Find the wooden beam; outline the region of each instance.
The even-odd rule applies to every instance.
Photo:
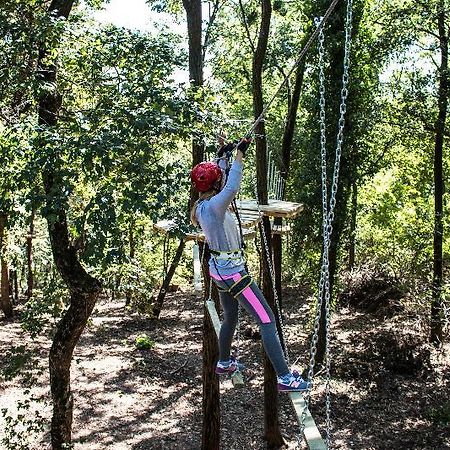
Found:
[[[309,450],[327,450],[326,444],[323,439],[309,410],[307,408],[305,418],[303,423],[304,427],[303,435],[308,446]],[[298,422],[301,427],[302,425],[302,416],[304,409],[305,405],[305,401],[302,393],[298,392],[292,392],[287,395],[289,395],[292,403],[296,412]]]
[[[259,209],[264,216],[274,217],[278,217],[293,218],[297,217],[303,209],[303,205],[298,203],[290,202],[279,200],[275,200],[269,199],[267,204],[260,204]],[[258,205],[255,200],[241,200],[237,201],[238,210],[244,214],[250,211],[258,211]]]
[[[214,302],[210,300],[206,301],[207,308],[217,336],[219,339],[220,328],[221,326],[220,321]],[[244,385],[244,382],[242,374],[240,371],[235,371],[231,377],[232,382],[234,387],[240,387]]]
[[[176,229],[176,224],[171,220],[161,220],[154,224],[153,227],[154,230],[160,233],[165,234],[169,233]],[[204,234],[200,231],[198,232],[187,233],[184,237],[184,241],[199,241],[203,242],[205,239]],[[251,239],[255,237],[256,231],[252,228],[247,228],[253,226],[258,222],[255,222],[251,224],[245,223],[246,227],[243,227],[243,231],[244,239]]]

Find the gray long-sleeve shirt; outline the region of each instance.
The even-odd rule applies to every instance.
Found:
[[[219,193],[207,200],[200,201],[197,207],[196,214],[196,218],[204,233],[207,241],[211,249],[218,251],[234,251],[240,249],[240,234],[234,216],[229,210],[229,206],[239,190],[242,177],[242,162],[234,161],[230,169],[227,181],[223,188]],[[226,276],[244,270],[244,263],[243,258],[228,260],[212,257],[209,262],[210,270],[212,274]]]

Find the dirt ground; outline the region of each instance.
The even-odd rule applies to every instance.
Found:
[[[72,387],[74,398],[73,438],[75,450],[126,450],[168,449],[191,450],[200,449],[202,420],[201,350],[202,334],[202,299],[188,291],[168,294],[160,320],[156,323],[136,313],[125,312],[123,303],[103,300],[97,305],[92,318],[76,349],[72,366]],[[423,320],[408,308],[393,314],[380,311],[368,314],[346,306],[333,314],[331,411],[333,448],[360,450],[450,450],[450,344],[437,351],[426,344]],[[33,341],[21,329],[18,321],[9,322],[2,320],[0,324],[0,362],[2,370],[0,381],[0,440],[7,436],[18,443],[16,447],[0,444],[0,449],[42,450],[50,448],[48,426],[51,415],[47,365],[51,336],[43,336]],[[222,439],[220,448],[224,450],[264,449],[263,430],[263,399],[260,341],[248,332],[253,325],[244,316],[241,322],[241,359],[248,367],[246,385],[240,389],[233,388],[230,379],[221,383],[221,409]],[[291,362],[299,358],[297,366],[302,371],[307,363],[310,331],[309,306],[296,289],[287,289],[284,295],[286,312],[285,331]],[[287,443],[284,449],[307,448],[304,443],[297,444],[298,427],[288,396],[280,394],[280,424]],[[324,378],[316,376],[310,409],[320,429],[324,431],[325,415]],[[134,339],[145,332],[156,344],[149,350],[137,350]],[[18,413],[23,415],[16,426],[16,437],[10,433]],[[15,366],[24,366],[18,376],[8,377]]]

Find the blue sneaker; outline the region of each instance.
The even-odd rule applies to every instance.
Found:
[[[225,374],[232,374],[237,371],[242,371],[245,369],[245,365],[239,362],[234,358],[233,357],[229,359],[231,360],[225,361],[218,361],[216,366],[215,373],[220,375]]]
[[[215,373],[220,375],[227,374],[233,374],[234,372],[239,370],[237,362],[230,359],[229,361],[218,361],[215,369]]]
[[[284,376],[278,378],[278,383],[277,387],[279,392],[302,392],[306,391],[311,388],[311,383],[307,381],[303,380],[303,379],[297,371],[293,371],[293,372]]]

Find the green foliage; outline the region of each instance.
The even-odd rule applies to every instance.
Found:
[[[67,288],[59,276],[54,268],[48,272],[48,269],[40,274],[39,284],[35,288],[34,296],[26,302],[20,316],[21,327],[28,332],[33,339],[49,328],[51,329],[56,322],[60,319],[68,303],[69,295]]]
[[[34,355],[33,352],[29,351],[24,345],[20,345],[10,349],[6,365],[2,369],[2,376],[6,381],[11,380],[18,376],[25,368],[29,369],[32,363],[32,359]]]
[[[155,342],[149,337],[144,333],[135,338],[135,345],[137,349],[142,350],[149,350],[153,348],[155,344]]]

